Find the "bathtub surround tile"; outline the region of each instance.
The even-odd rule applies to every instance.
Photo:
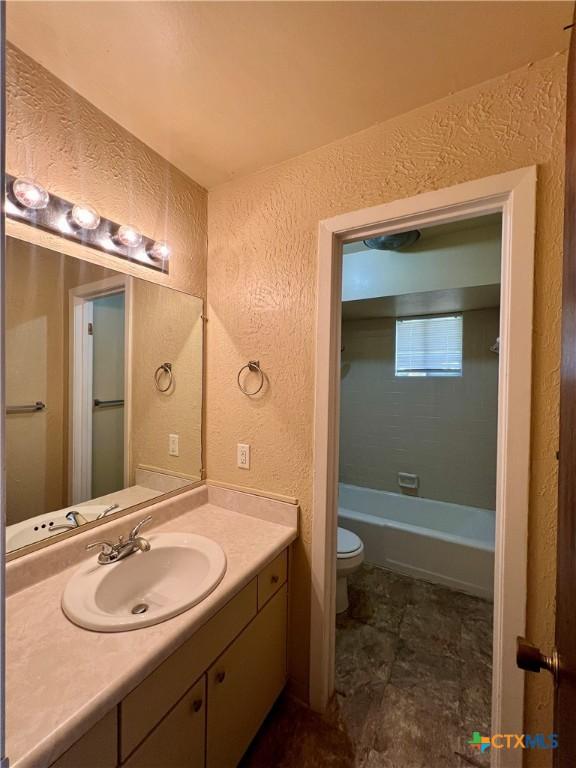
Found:
[[[340,478],[343,483],[397,492],[397,472],[406,471],[420,475],[419,496],[465,505],[494,509],[495,499],[498,357],[488,350],[498,332],[499,311],[495,308],[464,312],[464,367],[462,376],[453,378],[399,378],[395,376],[395,319],[345,320],[342,329],[347,373],[342,379],[341,398]],[[373,453],[386,457],[385,468],[373,461]],[[394,453],[393,448],[400,444],[408,451],[407,455]]]
[[[242,768],[321,768],[333,766],[351,768],[465,768],[470,765],[488,768],[490,758],[472,751],[467,743],[474,730],[489,732],[491,707],[492,604],[487,601],[366,565],[350,578],[349,611],[337,617],[336,650],[336,692],[330,711],[322,717],[285,697],[278,702],[244,760]]]

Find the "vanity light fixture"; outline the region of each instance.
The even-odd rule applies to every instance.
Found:
[[[171,253],[170,248],[166,242],[162,241],[155,241],[152,245],[147,251],[150,258],[157,262],[169,260]]]
[[[166,242],[149,238],[134,227],[118,223],[100,216],[93,206],[85,203],[74,203],[50,193],[37,182],[24,178],[17,178],[6,174],[6,202],[5,213],[8,218],[27,224],[115,257],[120,258],[168,275],[171,250]]]
[[[70,211],[70,218],[72,225],[85,230],[94,230],[98,228],[101,220],[100,216],[96,210],[90,205],[85,205],[75,204]]]
[[[32,210],[41,210],[46,208],[50,202],[50,197],[46,189],[39,184],[29,179],[23,178],[15,178],[10,187],[11,191],[12,202],[24,208]]]
[[[115,238],[121,244],[129,248],[137,248],[142,242],[142,235],[139,231],[132,227],[127,225],[121,225],[118,229]]]

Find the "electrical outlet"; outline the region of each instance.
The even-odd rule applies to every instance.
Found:
[[[250,445],[246,444],[237,444],[237,464],[238,468],[246,469],[250,469]]]
[[[169,434],[169,455],[177,457],[179,456],[179,434]]]

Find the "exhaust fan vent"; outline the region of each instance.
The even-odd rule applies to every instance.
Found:
[[[378,236],[364,240],[363,242],[365,246],[371,249],[394,251],[407,249],[416,243],[420,239],[421,233],[418,229],[405,232]]]

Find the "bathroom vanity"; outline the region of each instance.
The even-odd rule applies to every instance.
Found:
[[[247,494],[203,486],[149,508],[157,533],[193,533],[209,537],[221,545],[227,557],[227,571],[215,590],[193,608],[165,622],[128,632],[90,632],[66,619],[60,607],[61,594],[85,557],[84,546],[97,538],[98,531],[86,532],[27,557],[37,559],[32,569],[47,575],[28,584],[19,559],[12,564],[12,594],[8,601],[8,749],[13,768],[114,768],[121,765],[131,768],[233,767],[237,764],[285,684],[288,595],[289,546],[297,534],[297,506]],[[109,524],[107,536],[130,527],[138,517],[138,512]],[[68,568],[57,570],[64,561]]]
[[[210,620],[81,739],[54,764],[55,768],[64,768],[82,765],[88,768],[114,768],[119,764],[135,768],[198,766],[217,768],[236,765],[284,685],[286,679],[287,553],[285,549]]]

